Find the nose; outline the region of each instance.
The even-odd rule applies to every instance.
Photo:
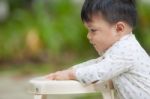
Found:
[[[91,36],[89,32],[88,31],[87,37],[90,41],[91,40]]]
[[[90,44],[92,44],[92,38],[91,33],[88,33],[87,35],[88,41],[89,39]]]

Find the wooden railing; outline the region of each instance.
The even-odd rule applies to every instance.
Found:
[[[79,81],[69,80],[61,81],[51,80],[47,80],[43,78],[39,77],[41,78],[35,78],[29,81],[29,89],[28,91],[32,94],[34,95],[34,99],[46,99],[47,95],[54,95],[67,94],[65,95],[70,94],[80,94],[91,93],[100,92],[102,94],[103,98],[104,99],[114,99],[114,97],[113,90],[109,88],[109,85],[107,84],[99,85],[98,83],[89,85],[84,85],[78,82]]]

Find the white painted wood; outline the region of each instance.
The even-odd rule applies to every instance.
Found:
[[[35,94],[34,97],[34,99],[42,99],[42,95],[39,95]]]
[[[92,84],[88,86],[86,85],[84,85],[78,82],[79,81],[69,80],[62,81],[50,80],[45,79],[42,77],[38,77],[40,78],[35,78],[29,81],[29,92],[33,94],[34,94],[34,99],[42,99],[42,95],[51,95],[58,94],[56,95],[65,94],[77,94],[90,93],[101,92],[103,96],[104,99],[115,99],[112,97],[114,97],[112,93],[112,91],[109,87],[108,85],[100,84],[102,85],[96,84]]]

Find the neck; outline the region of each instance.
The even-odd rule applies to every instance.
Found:
[[[126,25],[125,30],[121,33],[120,38],[121,38],[126,35],[130,33],[132,33],[133,30],[130,26]]]

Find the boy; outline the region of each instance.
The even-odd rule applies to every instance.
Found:
[[[104,83],[111,80],[112,81],[117,94],[117,98],[122,99],[150,99],[150,59],[148,55],[140,45],[137,41],[135,37],[132,33],[133,29],[136,24],[137,14],[134,0],[85,0],[81,13],[81,17],[84,24],[89,30],[87,36],[90,42],[101,56],[99,58],[90,60],[86,62],[76,65],[66,70],[60,71],[47,75],[47,78],[51,80],[77,80],[83,83],[88,84],[99,82],[100,83]]]

